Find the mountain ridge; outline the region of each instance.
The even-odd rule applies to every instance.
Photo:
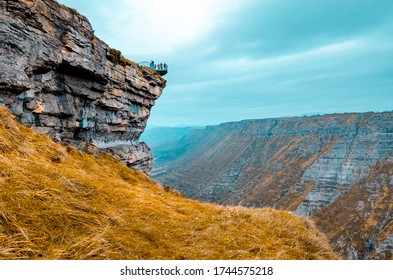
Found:
[[[174,152],[178,151],[177,157],[153,169],[153,177],[163,184],[167,184],[194,199],[229,205],[242,205],[250,207],[272,207],[289,210],[301,215],[320,217],[317,223],[322,231],[336,243],[339,238],[331,230],[329,226],[324,227],[322,216],[326,217],[330,215],[329,207],[336,199],[354,194],[350,191],[355,185],[363,183],[364,196],[355,198],[365,205],[375,202],[376,197],[384,197],[384,190],[370,187],[367,178],[372,174],[379,163],[388,165],[393,161],[393,112],[377,113],[372,112],[352,114],[332,114],[321,116],[252,120],[226,123],[191,132],[179,141]],[[393,215],[391,196],[385,198],[377,220],[384,222],[354,242],[348,240],[355,231],[340,237],[346,241],[336,245],[336,251],[346,258],[389,258],[393,250],[393,246],[381,245],[384,250],[379,250],[378,234],[385,226],[390,226]],[[335,223],[337,227],[352,231],[344,226],[346,222],[344,219]],[[360,215],[355,207],[347,211],[348,215]],[[366,217],[362,217],[358,223],[366,225],[371,221]],[[388,181],[387,194],[392,193],[392,183]],[[366,208],[364,215],[369,215],[374,207]],[[392,237],[392,233],[386,237],[387,245]],[[379,176],[391,176],[388,171]],[[315,215],[321,211],[325,213]]]

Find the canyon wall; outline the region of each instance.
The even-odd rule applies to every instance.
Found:
[[[139,65],[123,57],[120,52],[112,48],[96,37],[88,20],[76,11],[51,0],[0,0],[0,106],[7,106],[21,123],[34,127],[36,131],[47,134],[54,139],[67,142],[83,149],[109,153],[131,167],[150,173],[152,161],[150,150],[146,144],[137,142],[143,131],[155,100],[161,95],[166,83],[154,70]]]
[[[164,153],[158,166],[153,169],[153,177],[195,199],[223,204],[240,205],[251,207],[271,207],[288,210],[302,216],[311,216],[331,241],[336,252],[344,258],[355,259],[392,258],[393,248],[393,112],[381,113],[347,114],[306,117],[251,120],[223,124],[191,131],[179,141],[176,147]],[[161,153],[155,152],[159,158]],[[167,153],[173,157],[165,157]]]

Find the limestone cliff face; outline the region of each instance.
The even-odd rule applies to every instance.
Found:
[[[0,104],[9,107],[22,123],[32,126],[38,131],[46,134],[57,140],[67,141],[77,146],[95,145],[102,151],[110,153],[131,167],[149,173],[152,161],[149,148],[143,143],[138,143],[139,138],[144,129],[152,107],[165,86],[165,81],[154,71],[136,64],[122,57],[119,51],[114,50],[95,36],[89,21],[74,10],[50,0],[0,0]]]
[[[165,153],[178,154],[176,159],[164,162],[153,171],[153,176],[164,184],[168,184],[192,198],[224,204],[238,204],[254,207],[272,207],[293,211],[298,214],[313,217],[322,231],[329,237],[337,253],[346,258],[362,259],[373,258],[391,258],[393,250],[393,113],[384,113],[346,114],[296,118],[253,120],[224,124],[190,132],[180,141],[175,149]]]

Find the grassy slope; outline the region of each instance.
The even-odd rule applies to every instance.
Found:
[[[265,209],[249,209],[237,207],[225,207],[193,201],[163,190],[151,179],[140,173],[129,169],[109,156],[102,155],[98,158],[55,143],[45,136],[36,134],[30,129],[16,123],[4,108],[0,108],[0,259],[332,259],[336,258],[325,239],[309,220],[301,219],[287,212]]]

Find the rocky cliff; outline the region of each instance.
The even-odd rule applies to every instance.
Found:
[[[334,248],[342,257],[351,259],[392,258],[393,249],[393,113],[384,113],[346,114],[295,118],[252,120],[224,124],[192,131],[179,141],[177,147],[170,152],[177,155],[176,159],[164,162],[153,171],[153,176],[164,184],[168,184],[192,198],[224,204],[239,204],[252,207],[271,207],[293,211],[298,215],[311,216],[334,244]]]
[[[51,0],[0,0],[0,104],[9,107],[21,123],[34,127],[36,131],[47,134],[54,139],[65,141],[88,150],[94,150],[96,146],[101,151],[111,154],[129,166],[150,173],[152,159],[149,148],[143,143],[138,143],[139,138],[144,129],[152,107],[165,86],[165,81],[154,71],[136,64],[124,58],[119,51],[113,49],[96,37],[88,20],[76,11]]]

